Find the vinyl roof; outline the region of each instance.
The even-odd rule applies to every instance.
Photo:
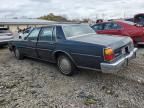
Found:
[[[12,24],[13,25],[17,24],[15,25],[20,25],[24,24],[25,26],[25,24],[30,25],[38,25],[36,24],[41,25],[45,25],[55,23],[55,21],[51,21],[38,19],[6,19],[2,18],[4,19],[0,19],[0,24],[3,24],[1,25],[5,24],[6,25],[7,24],[8,25]]]

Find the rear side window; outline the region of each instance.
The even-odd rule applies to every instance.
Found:
[[[104,26],[104,30],[108,30],[112,29],[112,23],[105,23]]]
[[[119,25],[115,23],[113,23],[112,29],[120,29],[123,28]]]
[[[42,28],[39,39],[41,41],[52,41],[53,40],[52,36],[53,38],[53,27],[44,27],[46,28]]]
[[[95,30],[103,30],[103,24],[96,24],[98,25],[94,25],[92,28]]]
[[[35,30],[34,28],[30,34],[29,33],[28,39],[31,40],[37,40],[40,30],[40,28],[35,28]]]

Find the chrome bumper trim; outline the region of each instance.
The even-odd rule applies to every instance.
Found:
[[[101,71],[104,73],[114,73],[119,71],[124,68],[124,67],[128,65],[129,60],[136,58],[136,54],[137,48],[134,48],[133,51],[131,51],[129,55],[128,55],[113,63],[101,63]]]
[[[140,45],[144,45],[144,42],[139,42],[136,44]]]

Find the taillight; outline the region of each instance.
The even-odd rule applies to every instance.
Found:
[[[104,49],[104,60],[107,61],[112,61],[115,57],[113,50],[114,49],[109,48],[105,48],[107,49]]]

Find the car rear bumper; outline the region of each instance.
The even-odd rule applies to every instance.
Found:
[[[9,44],[8,43],[8,41],[0,41],[0,46],[5,45]]]
[[[122,58],[114,63],[101,63],[101,71],[104,73],[114,73],[119,71],[124,68],[124,67],[128,65],[128,62],[132,59],[136,58],[136,54],[137,48],[134,48],[134,50],[130,52],[131,53],[126,56]]]
[[[138,45],[144,45],[144,42],[137,42]]]

